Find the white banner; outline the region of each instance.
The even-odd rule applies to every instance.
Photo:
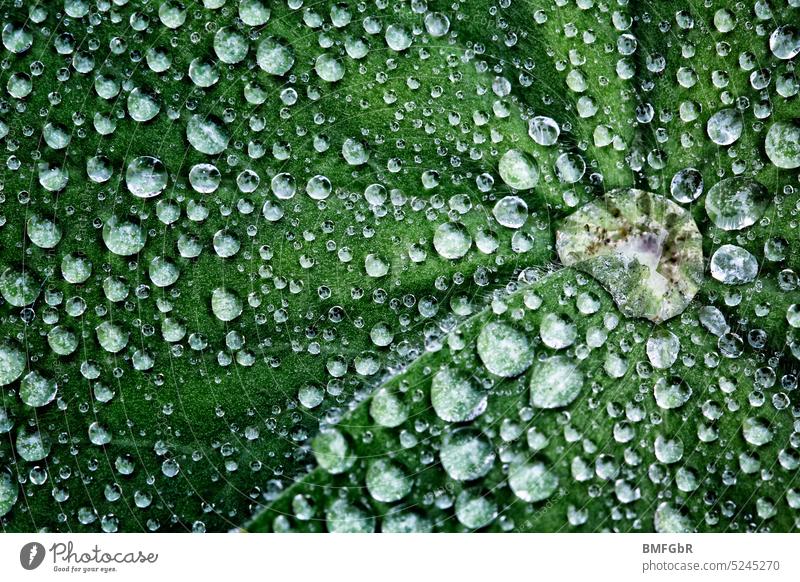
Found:
[[[800,580],[799,537],[793,534],[714,534],[692,535],[606,534],[432,534],[428,535],[224,534],[191,535],[187,534],[6,534],[0,535],[0,570],[3,580],[99,580],[130,581],[179,579],[170,577],[198,576],[203,580],[226,580],[245,575],[260,580],[322,580],[329,582],[445,580],[474,581],[582,579],[623,581],[628,580]]]

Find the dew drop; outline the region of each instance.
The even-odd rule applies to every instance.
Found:
[[[530,380],[530,401],[532,406],[543,409],[561,408],[570,405],[579,395],[584,385],[584,376],[578,367],[576,362],[564,356],[554,356],[538,362],[534,365]]]
[[[479,357],[490,373],[502,377],[513,377],[521,374],[530,367],[533,361],[534,353],[530,342],[523,332],[507,324],[498,322],[489,322],[482,329],[477,340],[477,349]]]
[[[746,284],[754,281],[758,273],[758,261],[752,254],[743,248],[736,245],[725,244],[719,247],[711,257],[710,271],[713,278],[725,284],[732,285]]]

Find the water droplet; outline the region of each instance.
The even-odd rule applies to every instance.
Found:
[[[572,152],[565,152],[558,156],[555,162],[555,168],[556,174],[560,182],[567,184],[573,184],[579,182],[584,176],[586,169],[586,164],[584,159],[579,154]]]
[[[60,241],[62,237],[62,228],[53,220],[36,215],[32,215],[27,222],[27,233],[29,238],[33,244],[41,248],[48,249],[54,248]]]
[[[784,60],[789,60],[794,58],[800,51],[800,33],[794,25],[784,25],[777,28],[771,33],[769,41],[770,50],[776,58]]]
[[[773,440],[773,432],[768,421],[760,417],[749,417],[744,420],[742,427],[742,433],[745,440],[750,444],[757,447],[764,446]]]
[[[685,204],[694,201],[702,195],[704,184],[701,174],[695,168],[686,168],[677,172],[673,177],[670,184],[670,192],[672,196],[677,202]]]
[[[317,57],[315,65],[315,70],[320,78],[324,81],[331,83],[339,81],[344,77],[345,69],[343,62],[338,57],[325,53]]]
[[[370,414],[377,424],[384,427],[391,428],[399,426],[407,420],[409,413],[409,407],[404,403],[399,395],[386,388],[380,388],[374,395],[370,407]]]
[[[128,256],[137,254],[144,248],[147,238],[147,232],[137,224],[126,220],[122,220],[114,215],[105,222],[102,232],[103,240],[108,250],[117,255],[124,256]]]
[[[537,362],[533,369],[530,380],[530,397],[531,405],[537,408],[549,409],[565,407],[574,401],[580,393],[584,383],[584,376],[578,367],[576,362],[565,356],[554,356],[542,361]]]
[[[224,322],[231,321],[237,318],[242,314],[243,306],[241,299],[232,291],[223,287],[215,289],[212,293],[211,302],[211,307],[214,314],[219,320]]]
[[[456,222],[448,222],[442,224],[436,229],[433,240],[433,244],[436,251],[440,256],[446,259],[458,259],[466,255],[472,243],[472,239],[464,225]]]
[[[35,302],[40,293],[41,285],[33,275],[27,270],[19,270],[12,268],[7,268],[0,276],[0,293],[5,300],[11,305],[15,307],[24,307]]]
[[[558,488],[558,477],[550,471],[544,463],[539,461],[515,463],[509,467],[509,485],[517,497],[526,502],[532,503],[548,499]]]
[[[355,462],[355,456],[351,453],[349,445],[343,434],[337,430],[328,430],[315,437],[312,444],[312,449],[315,457],[319,465],[329,473],[334,474],[342,473],[348,470]]]
[[[258,46],[256,56],[257,62],[260,68],[271,75],[281,76],[286,74],[292,67],[295,61],[294,50],[286,41],[271,36],[262,40]]]
[[[528,217],[528,208],[526,203],[519,196],[507,196],[500,199],[495,205],[493,209],[493,214],[498,223],[507,228],[518,229],[524,225]]]
[[[736,245],[725,244],[719,247],[711,257],[710,271],[713,278],[725,284],[734,285],[746,284],[755,280],[758,272],[758,263],[756,258],[745,249]]]
[[[575,341],[577,337],[577,327],[568,317],[554,313],[546,313],[542,319],[540,326],[539,333],[543,343],[548,347],[558,350],[571,346]]]
[[[676,361],[681,347],[679,338],[673,333],[664,329],[657,329],[653,333],[647,340],[646,351],[650,363],[657,369],[669,369]]]
[[[505,183],[512,188],[519,190],[527,190],[535,187],[538,182],[539,176],[538,168],[534,160],[529,157],[526,153],[513,149],[507,151],[500,160],[498,169],[500,176]]]
[[[688,518],[671,504],[667,502],[661,502],[656,509],[654,516],[654,529],[659,533],[686,533],[691,531],[690,523]]]
[[[225,63],[232,64],[238,63],[245,59],[249,48],[247,40],[244,36],[234,28],[230,27],[222,27],[215,33],[213,45],[215,53],[220,60]]]
[[[366,474],[366,487],[373,499],[380,502],[386,503],[390,503],[398,501],[410,493],[412,485],[411,479],[405,475],[404,471],[395,463],[383,459],[379,459],[371,463]]]
[[[714,144],[725,146],[733,144],[741,137],[744,125],[741,113],[735,109],[727,108],[714,113],[709,119],[707,123],[707,132],[709,137]]]
[[[158,195],[166,188],[167,182],[167,173],[164,164],[157,158],[150,156],[140,156],[131,161],[127,168],[126,175],[126,184],[130,192],[135,196],[142,198],[150,198]]]
[[[51,442],[48,436],[38,431],[29,432],[21,428],[17,435],[16,442],[16,448],[17,452],[22,459],[28,462],[33,462],[43,460],[48,456],[51,446]]]
[[[769,198],[765,187],[759,183],[749,179],[737,177],[722,180],[714,185],[710,190],[705,201],[706,212],[716,226],[724,230],[740,230],[754,224],[764,213]]]
[[[456,499],[455,508],[456,517],[461,524],[468,528],[473,530],[482,528],[488,525],[494,520],[497,515],[498,509],[497,505],[488,493],[482,493],[476,490],[470,489],[466,489],[461,491]]]
[[[794,169],[800,167],[800,125],[794,122],[776,122],[770,126],[765,139],[765,150],[767,155],[770,160],[776,167],[784,169]]]
[[[500,322],[490,322],[483,327],[477,339],[477,351],[482,362],[492,374],[503,377],[513,377],[521,374],[530,367],[533,361],[534,353],[530,342],[522,331]]]
[[[465,422],[473,420],[485,411],[488,399],[487,393],[470,378],[465,377],[448,367],[443,367],[433,377],[431,387],[431,401],[436,414],[443,420],[450,422]]]
[[[49,378],[44,377],[36,371],[32,371],[24,376],[20,384],[19,394],[22,401],[29,406],[36,407],[41,407],[46,405],[54,400],[57,392],[57,385],[55,381]]]
[[[528,126],[528,132],[530,137],[538,144],[544,146],[550,146],[556,143],[560,134],[560,128],[557,122],[551,118],[543,116],[537,116],[530,119]]]
[[[375,278],[379,278],[388,274],[390,266],[388,262],[378,255],[372,253],[365,256],[365,269],[368,276]]]
[[[474,480],[487,474],[492,468],[496,455],[490,442],[481,432],[468,428],[463,428],[446,435],[439,452],[443,468],[451,478],[457,481],[467,481]]]
[[[118,353],[127,346],[130,334],[118,325],[108,321],[106,321],[96,327],[96,333],[98,342],[105,351],[112,353]]]
[[[112,439],[112,435],[108,429],[97,422],[92,422],[88,429],[89,440],[93,444],[99,446],[105,445],[110,443]]]
[[[703,277],[702,240],[697,226],[689,213],[676,204],[660,196],[639,190],[618,190],[608,194],[601,203],[591,202],[567,218],[557,232],[556,247],[561,262],[566,266],[574,266],[592,275],[610,292],[616,304],[629,316],[643,317],[655,322],[664,321],[683,312],[699,288]]]
[[[204,116],[197,114],[191,116],[186,127],[186,135],[189,142],[198,152],[209,155],[217,155],[223,153],[228,146],[230,138],[228,131],[217,118],[210,116]],[[164,174],[164,183],[162,187],[166,185],[166,174]]]
[[[9,513],[15,504],[18,498],[18,485],[14,480],[9,470],[4,467],[0,471],[0,517],[1,517]]]
[[[692,390],[686,381],[676,376],[665,378],[659,378],[656,382],[654,388],[654,397],[659,407],[666,410],[678,408],[684,405],[690,398],[692,394]]]
[[[660,434],[656,436],[654,444],[654,450],[656,457],[661,463],[668,464],[676,463],[682,459],[684,452],[684,446],[682,442],[679,438],[667,438]]]

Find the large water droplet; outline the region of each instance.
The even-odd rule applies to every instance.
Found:
[[[765,150],[767,155],[770,160],[776,167],[784,169],[794,169],[800,167],[800,126],[795,122],[776,122],[770,126],[765,139]]]
[[[528,207],[522,198],[515,196],[507,196],[500,199],[495,205],[493,209],[493,214],[499,225],[509,228],[518,229],[524,225],[528,217]]]
[[[539,176],[538,168],[535,161],[522,151],[513,149],[507,151],[500,160],[499,165],[499,172],[500,176],[507,185],[518,190],[527,190],[536,186]]]
[[[748,443],[757,447],[764,446],[773,440],[773,431],[768,421],[761,417],[749,417],[744,420],[742,427],[742,433],[745,439]]]
[[[131,161],[127,168],[126,175],[126,184],[130,192],[135,196],[142,198],[150,198],[158,195],[166,188],[167,182],[167,173],[164,164],[157,158],[150,156],[140,156]]]
[[[707,123],[707,132],[709,137],[715,144],[725,146],[730,145],[737,141],[742,135],[744,125],[741,113],[735,109],[731,108],[727,108],[717,112],[710,117]]]
[[[222,287],[216,289],[212,292],[211,303],[212,310],[215,316],[221,321],[225,322],[234,320],[242,314],[243,306],[241,299],[232,291],[226,288]]]
[[[11,340],[0,340],[0,386],[5,386],[15,381],[22,373],[25,369],[26,365],[26,358],[24,353],[16,343]]]
[[[369,467],[366,474],[366,487],[372,497],[377,501],[385,503],[392,503],[398,501],[410,493],[412,485],[412,481],[396,463],[384,459],[380,459],[373,462]]]
[[[792,25],[784,25],[777,28],[771,33],[769,41],[770,49],[774,56],[783,60],[789,60],[794,58],[800,51],[800,33],[796,27]]]
[[[261,41],[257,49],[256,57],[259,67],[266,72],[272,75],[280,76],[286,74],[292,67],[295,61],[294,52],[293,48],[285,41],[270,36]]]
[[[578,367],[576,362],[565,356],[555,356],[536,363],[530,378],[530,397],[531,405],[537,408],[547,409],[565,407],[575,400],[581,392],[584,381],[584,375]]]
[[[657,329],[653,333],[647,340],[646,351],[650,363],[657,369],[669,369],[676,361],[681,347],[679,338],[673,333],[664,329]]]
[[[34,275],[27,270],[19,270],[12,268],[7,268],[0,276],[0,293],[5,300],[11,305],[15,307],[23,307],[34,303],[39,295],[41,289],[41,285]]]
[[[442,419],[448,422],[464,422],[473,420],[485,410],[487,403],[487,393],[471,379],[463,376],[448,367],[444,367],[433,376],[431,387],[431,401],[436,414]]]
[[[4,467],[0,471],[0,517],[1,517],[9,513],[15,504],[18,498],[18,487],[10,471]]]
[[[29,406],[36,407],[45,406],[54,400],[57,392],[57,385],[55,381],[42,375],[35,371],[30,371],[22,380],[20,384],[19,394],[22,401]]]
[[[497,505],[488,493],[483,495],[479,490],[470,489],[465,489],[456,497],[455,510],[456,516],[460,523],[466,527],[472,529],[479,529],[486,526],[494,520],[497,515],[498,508]]]
[[[228,146],[230,138],[228,131],[222,123],[222,122],[215,118],[196,114],[191,116],[186,127],[186,135],[189,142],[198,152],[210,155],[217,155],[223,153]]]
[[[117,216],[113,216],[104,223],[102,234],[103,240],[106,246],[112,253],[122,256],[130,256],[138,253],[143,249],[147,239],[147,231],[137,224],[126,220],[120,220]]]
[[[671,504],[667,502],[662,502],[656,509],[654,516],[654,522],[653,526],[656,531],[660,533],[686,533],[691,531],[691,526],[688,518]]]
[[[498,322],[490,322],[483,327],[477,339],[477,351],[482,362],[491,373],[503,377],[513,377],[519,375],[529,368],[533,361],[534,353],[531,343],[523,332],[507,324]]]
[[[674,199],[679,202],[684,204],[689,203],[697,199],[702,194],[704,183],[701,174],[695,168],[686,168],[677,172],[673,177],[670,184],[670,192]]]
[[[532,503],[548,499],[558,488],[558,477],[550,471],[544,463],[540,461],[513,463],[509,469],[509,485],[517,497],[526,502]]]
[[[22,459],[28,462],[33,462],[45,459],[48,455],[52,444],[50,438],[46,435],[38,431],[33,431],[29,432],[24,429],[20,429],[15,442],[17,452]]]
[[[752,254],[745,249],[736,245],[725,244],[719,247],[711,257],[710,271],[713,278],[725,284],[734,285],[745,284],[754,281],[758,273],[758,261]]]
[[[448,222],[440,225],[434,233],[433,244],[436,251],[440,256],[446,259],[458,259],[464,256],[469,249],[472,243],[472,239],[464,225],[456,222]]]
[[[477,430],[465,428],[447,434],[441,446],[440,455],[442,465],[449,476],[456,481],[470,481],[486,475],[492,468],[496,456],[493,447],[486,437]]]
[[[716,226],[724,230],[739,230],[752,225],[764,214],[768,200],[768,194],[764,186],[753,180],[741,177],[735,177],[722,180],[716,183],[709,191],[705,201],[706,212]]]
[[[539,330],[539,333],[543,343],[548,347],[558,350],[563,349],[572,345],[577,337],[577,326],[566,316],[553,313],[546,313],[542,319]]]
[[[699,288],[703,277],[702,240],[696,224],[689,213],[676,204],[660,196],[639,190],[631,189],[611,192],[601,201],[589,203],[566,219],[557,232],[556,247],[560,259],[565,266],[574,266],[592,275],[611,293],[616,303],[627,315],[646,318],[656,322],[664,321],[684,311]]]
[[[560,134],[560,128],[557,122],[551,118],[543,116],[535,116],[529,121],[528,128],[528,132],[531,138],[538,144],[544,146],[554,145],[557,141]]]
[[[120,325],[107,321],[97,326],[96,331],[98,342],[105,351],[112,353],[118,353],[127,346],[129,338],[129,333],[123,329]]]
[[[334,474],[342,473],[348,470],[354,463],[356,459],[350,450],[349,444],[343,434],[337,430],[333,429],[321,433],[315,437],[312,443],[312,449],[315,457],[320,466],[329,473]]]
[[[654,388],[654,395],[656,402],[660,408],[668,410],[681,407],[688,401],[692,394],[692,389],[685,380],[676,376],[671,377],[659,378],[656,382]]]

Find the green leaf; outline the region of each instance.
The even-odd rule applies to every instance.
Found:
[[[720,357],[717,337],[700,324],[704,317],[696,307],[660,326],[619,316],[609,295],[593,279],[566,268],[520,288],[453,330],[443,350],[425,354],[340,422],[324,430],[311,445],[321,466],[290,488],[245,527],[250,531],[430,531],[676,531],[788,530],[795,527],[797,453],[787,445],[793,437],[793,414],[786,393],[765,403],[767,374],[786,371],[761,369],[753,378],[742,374],[741,364],[758,357],[758,351],[747,347],[738,358]],[[509,376],[493,368],[485,355],[499,353],[480,344],[502,341],[498,329],[519,331],[534,358]],[[390,398],[403,413],[402,423],[385,423],[375,413],[377,401]],[[434,394],[450,391],[458,402],[475,402],[471,413],[455,415]],[[389,503],[381,496],[385,490],[398,491]]]
[[[797,268],[796,81],[793,68],[796,8],[788,6],[572,1],[453,2],[273,4],[258,0],[90,4],[69,0],[62,4],[18,2],[3,13],[0,136],[7,153],[0,197],[0,378],[0,522],[5,531],[221,531],[246,525],[247,529],[626,530],[672,529],[789,531],[797,528]],[[614,222],[616,242],[590,235],[610,264],[581,260],[544,277],[563,256],[555,243],[573,219],[593,208],[613,209],[608,193],[635,188],[674,200],[690,213],[702,238],[703,277],[671,319],[657,325],[627,316],[658,312],[652,286],[673,264],[688,266],[685,240],[661,248],[654,272],[641,245],[657,229]]]
[[[316,431],[318,421],[363,394],[380,375],[414,358],[424,341],[436,345],[451,318],[478,310],[489,297],[485,290],[506,282],[519,265],[549,262],[552,237],[543,193],[529,193],[525,228],[500,228],[491,216],[496,199],[511,191],[499,184],[485,195],[475,185],[498,141],[527,135],[519,113],[498,118],[492,107],[518,111],[516,103],[495,104],[491,75],[478,69],[464,45],[443,43],[426,55],[387,51],[382,34],[369,39],[370,52],[361,60],[347,59],[347,74],[339,83],[325,83],[315,71],[321,41],[297,27],[305,14],[276,6],[266,26],[240,26],[236,10],[207,11],[166,34],[165,22],[192,12],[169,2],[164,14],[123,7],[124,18],[150,25],[130,32],[120,53],[82,54],[81,43],[114,44],[121,31],[109,12],[101,15],[102,25],[89,31],[87,18],[76,19],[72,37],[49,38],[57,14],[43,6],[21,8],[7,20],[16,31],[30,9],[43,23],[9,36],[31,34],[33,46],[13,58],[5,77],[45,64],[19,114],[5,117],[20,167],[6,176],[7,210],[0,237],[10,275],[27,283],[4,289],[3,331],[12,340],[4,354],[14,366],[3,401],[3,460],[25,483],[25,504],[3,523],[7,529],[218,530],[240,525],[286,475],[303,474],[310,462],[301,444]],[[234,67],[217,62],[218,82],[207,88],[206,57],[216,61],[212,32],[226,24],[253,35],[248,60]],[[41,373],[59,386],[55,403],[33,410],[18,397],[15,382],[25,369]],[[269,37],[285,39],[294,49],[295,66],[285,78],[268,75],[256,62],[258,47]],[[467,254],[456,260],[441,257],[453,237],[451,222],[472,239]],[[90,72],[61,71],[60,49],[77,61],[95,59]],[[49,164],[47,176],[70,174],[67,185],[53,193],[41,183],[41,164]],[[340,44],[357,32],[354,8],[348,8],[354,24],[322,34]],[[409,27],[423,22],[423,14],[400,14],[395,24]],[[354,142],[366,144],[369,163],[355,165]],[[136,121],[151,105],[153,95],[160,112],[149,121]],[[21,444],[33,439],[37,453],[24,457]],[[169,70],[157,73],[165,58],[171,59]],[[381,330],[390,343],[370,339]],[[317,10],[330,21],[331,8]]]

